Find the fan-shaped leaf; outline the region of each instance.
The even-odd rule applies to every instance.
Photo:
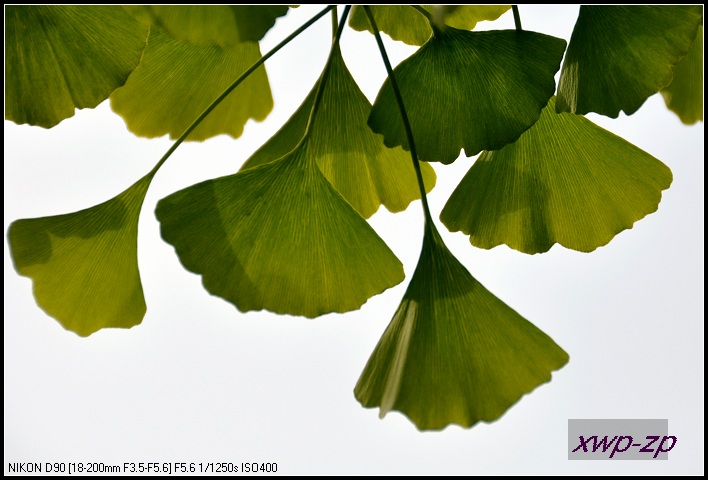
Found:
[[[158,203],[156,213],[164,240],[174,246],[184,266],[189,270],[202,275],[205,289],[233,303],[241,311],[266,309],[279,313],[312,317],[331,312],[344,312],[358,308],[370,297],[401,282],[404,277],[401,263],[362,217],[337,193],[320,172],[305,141],[299,147],[278,161],[229,176],[201,183],[166,197]]]
[[[123,85],[139,62],[146,43],[147,29],[139,24],[119,6],[7,5],[5,9],[5,118],[20,124],[26,123],[50,128],[66,118],[73,116],[76,108],[93,108],[107,98],[113,90]]]
[[[137,249],[138,220],[142,204],[152,176],[148,175],[113,199],[88,209],[73,213],[41,218],[17,220],[10,225],[8,237],[14,264],[19,273],[33,280],[36,301],[47,313],[58,320],[65,328],[85,337],[103,328],[129,328],[141,322],[146,310],[138,268]]]
[[[498,19],[502,14],[511,9],[511,5],[429,5],[424,7],[433,14],[433,20],[438,27],[445,25],[464,30],[473,30],[480,21],[490,21]]]
[[[402,41],[410,45],[422,46],[433,33],[429,22],[426,17],[409,5],[371,5],[369,7],[376,20],[378,28],[389,35],[392,39]],[[510,5],[458,5],[451,11],[446,11],[444,15],[439,15],[445,24],[462,30],[472,30],[479,21],[494,20],[510,9]],[[354,6],[351,13],[349,24],[355,30],[373,33],[363,8],[359,6]],[[434,7],[441,6],[423,5],[422,7],[430,12],[435,12]]]
[[[403,211],[413,199],[421,198],[410,156],[400,148],[390,149],[385,147],[380,136],[374,134],[365,123],[372,106],[359,88],[346,66],[338,48],[334,53],[328,80],[324,86],[323,98],[308,139],[309,149],[326,178],[363,217],[367,218],[374,214],[382,203],[392,212]],[[315,87],[303,103],[283,127],[265,144],[246,161],[242,168],[246,169],[276,160],[292,150],[301,140],[304,135],[317,88]],[[435,173],[430,165],[424,164],[422,170],[427,191],[431,190],[435,183]]]
[[[670,85],[660,91],[668,108],[676,113],[684,124],[693,124],[699,121],[703,121],[703,90],[704,86],[703,75],[703,26],[700,25],[695,39],[688,53],[673,69],[673,79]]]
[[[127,5],[126,10],[134,16],[180,40],[203,45],[218,45],[224,47],[234,46],[241,42],[261,40],[275,22],[277,18],[286,14],[289,7],[285,5]]]
[[[551,379],[551,372],[567,364],[568,356],[554,341],[487,290],[465,268],[449,251],[435,231],[429,229],[426,233],[418,266],[399,307],[368,362],[355,388],[356,398],[366,407],[380,407],[381,417],[391,410],[397,410],[408,416],[420,430],[442,429],[453,422],[467,428],[481,420],[489,422],[498,418],[523,395]]]
[[[474,156],[482,150],[497,149],[515,140],[536,121],[555,89],[554,76],[559,67],[565,47],[565,40],[533,32],[511,30],[501,31],[468,32],[451,28],[436,32],[432,38],[412,56],[397,66],[394,71],[408,114],[420,159],[428,161],[454,162],[463,147],[467,156]],[[409,147],[391,86],[387,79],[378,95],[367,123],[375,132],[384,134],[385,145]]]
[[[572,249],[587,252],[606,244],[618,233],[658,208],[663,190],[670,186],[673,177],[669,168],[652,156],[623,139],[601,128],[582,116],[554,113],[555,100],[551,100],[538,122],[515,142],[498,151],[484,152],[476,161],[451,196],[439,217],[451,231],[461,231],[469,235],[471,244],[483,248],[491,248],[502,243],[525,253],[546,252],[555,242]]]
[[[629,115],[637,111],[647,98],[672,82],[672,68],[688,51],[695,37],[702,13],[702,6],[641,6],[637,5],[617,6],[592,6],[582,5],[573,31],[559,81],[557,111],[581,114],[592,112],[616,118],[621,110]]]
[[[141,63],[123,86],[111,95],[111,105],[114,111],[123,117],[130,131],[140,136],[155,137],[170,134],[170,138],[177,138],[212,101],[240,75],[262,56],[257,43],[246,42],[230,48],[195,45],[177,40],[153,28]],[[273,103],[265,69],[261,67],[253,73],[191,133],[187,140],[202,140],[221,134],[228,134],[235,138],[240,136],[248,119],[263,120],[272,109]]]

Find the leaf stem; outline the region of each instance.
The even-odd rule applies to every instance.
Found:
[[[149,176],[153,176],[172,154],[185,140],[189,135],[213,110],[217,106],[237,87],[267,60],[300,34],[331,10],[335,8],[335,5],[330,5],[315,15],[277,45],[264,55],[243,73],[214,100],[192,123],[179,137],[148,174]]]
[[[322,99],[325,85],[331,69],[331,66],[335,53],[339,47],[339,43],[351,6],[352,5],[346,5],[341,18],[332,42],[332,44],[326,65],[320,78],[310,114],[305,132],[303,136],[303,140],[309,135]]]
[[[368,6],[363,6],[365,12],[372,28],[392,87],[401,115],[409,146],[410,152],[418,183],[427,227],[434,230],[434,226],[427,199],[425,187],[414,141],[412,130],[397,82],[382,40],[380,33],[373,16]]]
[[[409,5],[413,8],[420,13],[426,17],[428,21],[432,23],[433,19],[432,14],[419,5]]]
[[[514,18],[515,26],[517,31],[522,31],[522,29],[520,17],[518,7],[518,5],[512,5],[512,10]]]

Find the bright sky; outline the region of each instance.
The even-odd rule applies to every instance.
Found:
[[[633,117],[589,118],[657,157],[671,168],[675,177],[658,210],[593,253],[583,254],[554,246],[548,254],[528,256],[501,246],[488,251],[474,248],[461,233],[451,234],[437,222],[451,251],[485,286],[552,337],[571,355],[570,363],[494,423],[421,434],[403,415],[393,412],[379,420],[377,411],[361,408],[352,390],[369,356],[400,301],[416,263],[422,239],[422,214],[419,201],[398,215],[379,210],[370,222],[402,261],[408,277],[404,283],[369,300],[359,311],[310,320],[261,312],[243,313],[203,289],[200,278],[183,269],[171,246],[161,240],[153,209],[158,199],[201,180],[233,173],[294,111],[310,89],[326,60],[330,34],[329,18],[324,18],[266,64],[276,106],[265,122],[248,124],[241,139],[219,137],[200,144],[184,144],[158,173],[147,196],[140,224],[139,261],[148,310],[142,325],[129,330],[103,330],[85,339],[65,330],[34,303],[29,279],[16,275],[5,244],[4,403],[5,474],[10,462],[101,462],[109,466],[126,462],[275,462],[282,474],[570,474],[703,474],[704,440],[703,296],[704,284],[704,123],[685,127],[657,95],[651,97]],[[51,130],[5,123],[4,230],[13,220],[66,213],[93,206],[117,194],[151,169],[171,143],[165,139],[149,140],[134,137],[105,102],[96,109],[81,111]],[[567,460],[568,418],[635,418],[668,419],[669,433],[679,440],[666,461],[587,462]],[[372,102],[385,75],[372,35],[346,30],[342,39],[343,58]],[[520,6],[523,27],[569,40],[578,6]],[[429,198],[434,218],[473,161],[462,158],[450,166],[434,165],[440,179]],[[320,8],[303,5],[280,20],[262,43],[264,53]],[[387,38],[392,60],[397,63],[414,50]],[[486,28],[514,28],[510,12]]]

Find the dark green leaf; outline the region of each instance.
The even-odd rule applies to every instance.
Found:
[[[557,111],[584,114],[592,112],[616,118],[621,110],[629,115],[637,111],[647,98],[671,83],[673,67],[688,51],[696,35],[702,12],[702,6],[590,6],[582,5],[573,31],[559,81]]]
[[[169,134],[171,138],[178,138],[203,110],[249,67],[262,57],[257,43],[247,42],[227,49],[216,46],[201,46],[179,41],[153,28],[142,62],[123,86],[111,95],[111,105],[114,111],[123,117],[130,131],[140,136],[153,137]],[[265,68],[261,67],[254,72],[191,133],[187,140],[203,140],[221,134],[228,134],[235,138],[240,136],[248,119],[263,120],[272,109],[273,102]]]
[[[174,246],[183,264],[188,270],[202,275],[205,289],[233,303],[241,311],[266,309],[278,313],[315,317],[330,312],[344,312],[359,308],[368,298],[401,282],[404,276],[401,263],[362,217],[330,185],[319,170],[306,141],[295,150],[278,161],[232,175],[201,183],[166,197],[158,203],[156,213],[164,240]]]
[[[467,156],[474,156],[482,150],[498,149],[515,140],[536,121],[555,89],[554,76],[558,69],[565,49],[565,40],[533,32],[509,30],[503,31],[469,32],[450,28],[437,33],[412,56],[397,66],[394,72],[408,113],[420,159],[427,161],[438,161],[448,164],[457,159],[463,147]],[[374,104],[368,123],[375,132],[384,134],[385,145],[409,147],[391,86],[387,79]]]
[[[583,116],[555,113],[553,98],[536,124],[521,136],[518,141],[497,151],[483,152],[451,196],[439,217],[451,231],[461,231],[469,235],[471,244],[488,249],[503,243],[525,253],[544,253],[556,242],[568,248],[588,252],[608,243],[615,235],[658,208],[663,190],[670,186],[673,177],[669,168],[652,156],[632,144],[592,123]]]
[[[382,203],[392,212],[403,211],[413,199],[421,198],[410,155],[400,148],[389,149],[384,146],[381,137],[372,133],[366,123],[371,105],[359,88],[344,63],[341,53],[338,48],[334,55],[329,76],[324,88],[323,98],[309,136],[309,149],[326,178],[363,217],[367,218],[374,214]],[[302,139],[306,130],[316,91],[316,86],[303,103],[283,127],[243,165],[242,170],[270,162],[283,156],[292,150]],[[435,186],[435,172],[427,163],[422,169],[427,192]]]
[[[703,72],[703,26],[700,25],[695,39],[688,53],[673,69],[673,79],[671,84],[660,91],[668,108],[676,113],[684,124],[694,124],[699,121],[703,121],[703,91],[704,87]]]
[[[224,47],[234,46],[241,42],[261,40],[275,22],[277,18],[286,14],[289,6],[281,5],[130,5],[125,7],[128,12],[147,23],[156,27],[177,39],[201,45],[216,45]]]
[[[371,5],[370,7],[379,29],[389,35],[392,39],[402,41],[410,45],[422,45],[432,36],[432,30],[429,22],[426,17],[409,5]],[[446,25],[465,30],[472,30],[479,21],[488,20],[494,20],[510,9],[510,5],[460,5],[440,17]],[[359,6],[354,6],[350,15],[349,26],[358,31],[368,31],[373,34],[364,10]],[[423,8],[430,12],[435,12],[433,6],[424,4]]]
[[[107,98],[113,90],[123,85],[140,61],[146,43],[147,29],[139,24],[119,6],[9,5],[5,7],[5,118],[19,124],[27,123],[49,128],[66,118],[73,116],[76,108],[93,108]]]
[[[17,220],[10,225],[8,237],[14,264],[19,273],[33,280],[36,301],[47,313],[58,320],[65,328],[85,337],[103,328],[129,328],[141,322],[146,310],[138,268],[137,241],[139,213],[152,176],[146,176],[119,195],[104,203],[79,212],[49,217]]]
[[[380,407],[381,417],[391,410],[397,410],[407,415],[420,430],[441,429],[452,423],[469,427],[481,420],[489,422],[498,418],[525,394],[551,379],[551,373],[567,363],[568,355],[549,337],[500,300],[479,283],[449,251],[435,231],[427,230],[419,262],[410,284],[399,307],[368,362],[355,388],[356,398],[366,407]]]

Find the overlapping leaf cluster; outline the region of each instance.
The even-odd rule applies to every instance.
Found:
[[[376,25],[396,40],[422,47],[394,69],[371,106],[348,69],[338,45],[348,10],[340,21],[325,70],[305,101],[282,128],[243,164],[242,171],[179,191],[158,202],[156,213],[164,240],[173,245],[184,267],[201,275],[206,289],[243,311],[262,310],[309,317],[358,309],[367,299],[405,280],[401,263],[366,220],[382,206],[397,213],[435,187],[435,174],[429,162],[453,163],[460,155],[479,156],[443,208],[440,218],[449,231],[463,231],[477,248],[505,244],[524,253],[545,252],[556,243],[586,253],[608,243],[616,234],[657,209],[662,193],[672,183],[671,171],[657,159],[583,117],[590,112],[611,116],[634,112],[657,91],[685,124],[702,121],[702,6],[582,6],[570,41],[520,29],[473,31],[477,22],[499,18],[509,6],[357,6],[352,9],[349,26],[379,34]],[[91,108],[108,99],[136,135],[201,140],[225,133],[237,138],[248,120],[266,118],[273,105],[258,42],[289,8],[282,6],[6,6],[6,120],[49,128],[74,114],[75,108]],[[401,304],[356,385],[355,395],[364,406],[404,412],[420,429],[440,429],[453,422],[465,426],[495,419],[566,363],[569,357],[555,342],[481,285],[445,246],[423,201],[426,221],[422,254]],[[77,213],[14,221],[7,234],[17,272],[33,279],[37,303],[67,329],[84,336],[107,327],[129,328],[140,323],[146,311],[137,261],[138,219],[149,184],[169,152],[153,170],[115,198]],[[240,76],[237,89],[201,119],[200,114]]]

